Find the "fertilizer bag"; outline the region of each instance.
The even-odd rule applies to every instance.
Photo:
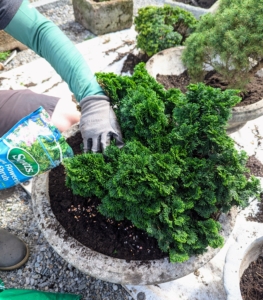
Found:
[[[71,157],[73,156],[73,151],[56,127],[51,124],[49,115],[42,106],[37,109],[37,110],[22,119],[7,132],[0,140],[0,190],[5,189],[26,181],[37,175],[47,171],[59,165],[64,158]]]

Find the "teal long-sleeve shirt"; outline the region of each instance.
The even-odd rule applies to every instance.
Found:
[[[9,34],[48,61],[55,70],[68,85],[70,89],[75,96],[78,102],[87,96],[96,95],[104,95],[103,91],[97,81],[95,76],[91,71],[87,63],[81,54],[75,46],[54,23],[47,19],[34,8],[31,5],[28,0],[24,0],[21,4],[17,1],[7,0],[1,0],[0,5],[0,17],[5,16],[3,29]],[[8,5],[7,2],[13,2],[12,6]],[[11,20],[7,21],[9,17]]]

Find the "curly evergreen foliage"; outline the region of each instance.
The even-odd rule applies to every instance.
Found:
[[[147,6],[138,10],[138,15],[134,17],[135,29],[138,33],[136,38],[137,42],[137,47],[144,51],[149,57],[162,50],[178,45],[182,45],[196,25],[197,21],[192,13],[178,7],[173,7],[169,5],[164,5],[163,7]]]
[[[182,59],[191,77],[193,82],[203,81],[205,71],[204,64],[211,66],[229,83],[229,87],[243,89],[250,79],[251,59],[257,64],[263,59],[263,0],[221,0],[219,8],[214,14],[207,14],[203,16],[197,25],[195,31],[187,40],[185,44],[186,48],[183,53]]]
[[[100,212],[107,217],[119,220],[128,219],[137,227],[144,230],[151,236],[156,238],[160,249],[168,253],[171,262],[183,262],[194,254],[201,254],[210,246],[215,248],[223,246],[223,238],[219,233],[220,225],[214,216],[227,211],[235,205],[245,207],[250,197],[256,197],[260,190],[259,181],[253,177],[247,179],[245,174],[249,171],[245,168],[247,156],[243,151],[239,152],[235,149],[233,140],[227,136],[225,128],[231,109],[240,99],[235,90],[222,91],[202,84],[190,85],[186,94],[177,89],[166,90],[149,75],[145,69],[144,64],[140,63],[136,67],[133,76],[129,77],[101,73],[95,74],[110,97],[114,99],[114,106],[124,137],[125,145],[121,150],[112,143],[103,154],[86,153],[63,161],[67,175],[66,184],[77,194],[85,197],[96,196],[101,199]],[[125,82],[125,90],[121,84]]]

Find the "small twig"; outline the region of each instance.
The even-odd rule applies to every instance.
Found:
[[[263,276],[260,274],[256,272],[256,274],[262,278],[263,278]]]

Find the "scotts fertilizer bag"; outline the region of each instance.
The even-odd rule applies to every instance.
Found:
[[[71,157],[73,156],[73,151],[56,127],[50,123],[50,117],[43,107],[40,107],[35,111],[21,120],[0,139],[0,190],[5,189],[26,181],[37,175],[42,173],[59,165],[64,158]]]

